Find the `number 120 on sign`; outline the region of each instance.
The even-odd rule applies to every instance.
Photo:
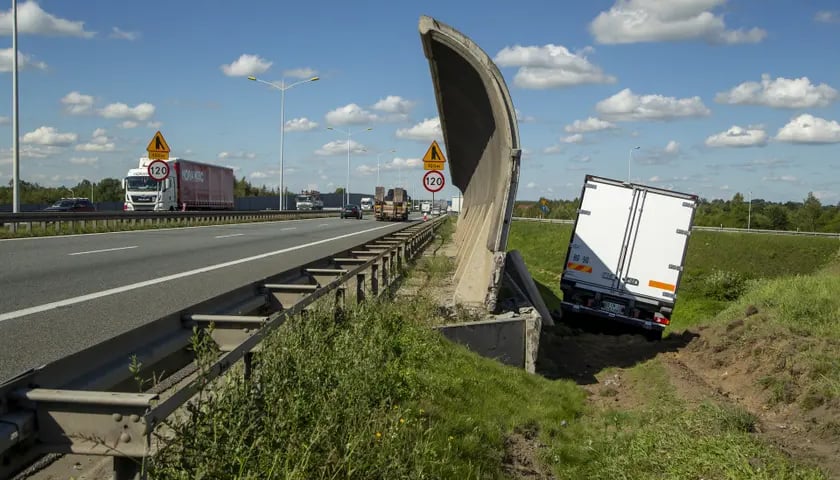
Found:
[[[430,170],[423,176],[423,180],[424,188],[428,191],[434,193],[442,190],[445,184],[445,181],[443,173],[437,170]]]

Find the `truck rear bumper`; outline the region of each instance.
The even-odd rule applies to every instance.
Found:
[[[577,304],[563,301],[561,303],[562,309],[570,312],[583,313],[608,319],[655,332],[662,332],[667,327],[653,321],[630,317],[606,311]]]

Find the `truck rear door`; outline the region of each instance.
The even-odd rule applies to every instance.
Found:
[[[696,201],[690,198],[647,190],[637,190],[638,206],[637,222],[631,232],[629,248],[630,253],[626,258],[622,273],[623,277],[622,285],[625,290],[633,294],[655,298],[666,301],[673,300],[683,263],[690,229],[692,224]]]
[[[616,288],[616,277],[620,263],[625,232],[628,224],[633,200],[633,190],[622,186],[599,182],[589,179],[586,183],[582,194],[580,210],[570,246],[563,275],[563,279],[609,289]]]

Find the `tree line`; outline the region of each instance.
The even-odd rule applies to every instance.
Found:
[[[790,201],[781,203],[767,201],[762,199],[754,199],[750,202],[746,201],[741,193],[736,193],[730,200],[718,199],[712,200],[701,198],[695,216],[695,225],[734,228],[746,228],[840,233],[840,205],[825,205],[810,191],[804,200],[799,202]],[[514,216],[534,218],[565,219],[575,219],[581,201],[577,198],[572,200],[553,200],[542,198],[536,202],[518,201],[515,205]],[[543,201],[548,209],[548,213],[544,213],[541,207]]]
[[[120,178],[106,178],[98,182],[83,180],[73,186],[51,187],[20,180],[20,204],[39,205],[51,204],[62,198],[77,197],[82,197],[90,199],[94,202],[122,202],[125,197]],[[244,176],[239,178],[234,177],[234,198],[273,196],[278,195],[278,188],[269,188],[264,185],[258,186],[251,183]],[[0,186],[0,205],[11,205],[13,194],[12,181],[10,180],[7,186]],[[335,193],[343,193],[343,188],[339,187]],[[288,188],[284,188],[287,194],[293,194]]]

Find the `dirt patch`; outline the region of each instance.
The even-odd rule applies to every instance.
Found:
[[[515,479],[542,480],[554,480],[555,476],[538,461],[539,451],[544,446],[539,442],[537,433],[530,430],[517,431],[508,436],[505,441],[505,456],[503,460],[503,468],[506,474]]]
[[[606,325],[600,330],[575,319],[569,324],[560,323],[558,327],[543,330],[537,372],[549,378],[563,378],[575,381],[587,391],[589,404],[598,410],[612,409],[631,410],[642,408],[647,400],[630,378],[627,370],[646,360],[655,359],[665,367],[669,383],[675,388],[678,398],[695,407],[706,401],[737,406],[756,418],[755,434],[791,457],[823,469],[830,478],[840,478],[840,409],[827,404],[805,411],[794,401],[802,393],[797,390],[788,402],[770,402],[772,393],[759,380],[768,372],[792,366],[791,355],[808,346],[804,340],[781,336],[762,326],[763,337],[746,336],[741,333],[753,331],[764,320],[758,312],[751,311],[744,317],[728,324],[692,330],[666,336],[661,342],[647,340],[642,334]]]

